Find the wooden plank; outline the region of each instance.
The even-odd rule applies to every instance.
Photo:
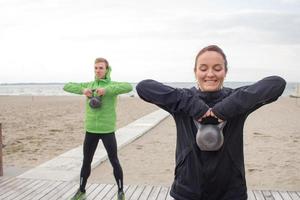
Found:
[[[138,186],[133,194],[130,198],[129,200],[139,200],[139,198],[141,195],[145,187],[146,186],[141,185],[139,186]]]
[[[48,187],[43,190],[37,195],[33,198],[31,199],[33,200],[37,200],[41,198],[46,195],[53,190],[54,190],[61,184],[63,183],[60,181],[56,181],[54,182],[49,182],[49,183]]]
[[[265,200],[265,199],[261,191],[257,190],[254,190],[253,192],[256,198],[256,200]]]
[[[283,199],[279,192],[277,191],[271,191],[271,193],[273,196],[275,200],[283,200]]]
[[[129,185],[129,186],[126,192],[125,193],[125,197],[126,199],[130,199],[135,190],[136,190],[137,186],[138,185]]]
[[[93,193],[93,192],[98,186],[98,184],[94,183],[93,183],[91,184],[90,185],[86,190],[86,196],[89,196],[87,195]]]
[[[166,200],[174,200],[173,197],[170,196],[171,187],[169,187],[169,188]]]
[[[5,180],[12,178],[10,177],[2,177],[4,176],[0,177],[0,183]]]
[[[13,179],[13,180],[6,184],[0,188],[0,197],[3,193],[4,194],[9,190],[17,186],[17,185],[22,183],[22,180],[18,179]]]
[[[94,184],[90,184],[90,185],[86,190],[86,195],[92,193],[98,185],[99,184],[92,183]]]
[[[295,200],[300,200],[300,196],[298,196],[296,192],[290,191],[292,192],[288,192],[292,199]]]
[[[52,185],[55,183],[49,181],[45,181],[45,184],[40,187],[36,188],[37,189],[30,191],[32,192],[28,194],[28,195],[21,199],[24,200],[32,200],[37,198],[35,197],[41,197],[45,195],[45,189],[46,191],[47,192],[49,188],[52,189]]]
[[[160,186],[154,186],[150,194],[149,195],[148,200],[156,200],[161,188]]]
[[[251,200],[256,200],[254,193],[252,190],[248,190],[247,193],[248,195],[248,199]]]
[[[60,191],[53,196],[52,195],[51,200],[53,199],[54,200],[54,199],[59,200],[63,198],[61,197],[69,191],[72,190],[72,189],[77,187],[78,189],[78,187],[77,183],[73,182],[66,182],[69,184]]]
[[[104,184],[99,184],[92,192],[87,194],[87,198],[90,199],[95,199],[98,194],[103,190],[106,185]]]
[[[268,200],[274,200],[274,198],[270,191],[264,190],[263,189],[262,193],[265,199]]]
[[[88,193],[92,193],[93,191],[97,186],[97,184],[93,184],[89,183],[87,184],[85,190],[86,188],[86,196]],[[76,190],[68,197],[65,199],[69,199],[73,197],[74,194],[75,196],[75,194],[79,188],[79,185],[77,185],[77,190]]]
[[[69,192],[68,190],[68,192],[64,194],[60,197],[57,199],[68,199],[72,198],[79,189],[79,185],[77,183],[72,187],[71,188]],[[86,195],[88,195],[88,194],[93,192],[93,190],[99,185],[95,184],[89,184],[89,182],[86,186]]]
[[[105,196],[103,199],[104,200],[116,199],[117,191],[118,191],[118,187],[115,183],[112,188],[110,190]]]
[[[40,199],[43,200],[53,199],[57,198],[58,195],[65,192],[67,190],[72,186],[70,182],[62,182],[62,184],[61,184],[57,187],[52,190],[47,194]]]
[[[77,183],[73,182],[51,181],[37,180],[13,178],[2,178],[0,181],[1,186],[0,189],[0,199],[9,200],[32,200],[39,199],[43,200],[54,199],[60,200],[65,199],[70,199],[75,193],[79,187]],[[145,185],[132,185],[128,186],[124,186],[125,195],[127,200],[173,200],[173,198],[169,195],[170,187],[166,187]],[[300,191],[281,191],[253,190],[255,191],[248,190],[248,200],[300,200]],[[107,184],[87,184],[87,195],[88,199],[97,199],[109,200],[114,199],[118,190],[117,185]]]
[[[92,196],[88,196],[88,199],[102,200],[105,199],[116,199],[116,194],[118,190],[118,188],[116,184],[110,185],[112,184],[101,184],[102,186],[102,190],[98,189],[99,191]],[[123,185],[123,190],[126,194],[126,192],[129,187],[126,185],[124,187]],[[125,195],[125,199],[127,199],[126,197]],[[105,190],[103,189],[106,188]]]
[[[160,191],[158,195],[157,200],[165,200],[167,196],[168,192],[168,188],[166,187],[161,187]]]
[[[16,178],[8,177],[3,177],[5,178],[0,178],[0,188],[4,185],[11,181],[12,181]]]
[[[18,184],[14,184],[9,187],[6,188],[5,192],[0,195],[0,199],[3,199],[13,194],[14,193],[18,192],[19,190],[32,182],[31,180],[19,180]]]
[[[78,182],[77,184],[73,184],[75,185],[68,191],[64,194],[58,198],[59,200],[64,199],[69,199],[76,193],[79,188]],[[88,184],[85,186],[87,187],[90,185]]]
[[[23,193],[25,192],[36,185],[38,183],[34,180],[30,180],[29,182],[28,180],[28,183],[20,188],[16,191],[12,190],[13,192],[12,194],[6,197],[6,199],[16,199],[17,197],[18,196]]]
[[[46,181],[36,180],[34,182],[35,184],[29,188],[23,193],[18,193],[18,196],[13,199],[18,200],[22,199],[27,196],[31,193],[33,193],[31,192],[38,189],[38,188],[43,186],[47,184],[47,182]]]
[[[153,186],[149,186],[149,185],[145,187],[139,198],[139,200],[147,200],[149,195],[150,195],[150,194],[152,190]]]
[[[281,191],[279,192],[283,199],[286,200],[292,200],[292,199],[286,191]]]
[[[107,184],[95,198],[96,199],[102,200],[111,189],[113,186],[112,184]]]
[[[25,187],[33,181],[29,180],[27,181],[22,181],[17,185],[15,185],[15,186],[11,188],[7,188],[7,191],[1,195],[0,194],[0,199],[2,199],[7,198],[15,193],[18,193],[21,189]]]

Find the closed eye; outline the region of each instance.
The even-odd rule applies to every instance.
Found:
[[[209,68],[205,65],[201,65],[197,68],[201,71],[205,71]]]
[[[220,71],[223,70],[223,67],[220,65],[216,65],[212,68],[216,71]]]

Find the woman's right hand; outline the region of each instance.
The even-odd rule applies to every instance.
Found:
[[[92,97],[93,95],[93,93],[91,89],[85,88],[87,89],[83,89],[82,93],[86,96],[88,97]]]

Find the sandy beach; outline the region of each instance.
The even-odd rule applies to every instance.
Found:
[[[0,120],[2,124],[3,140],[5,146],[3,150],[4,156],[3,160],[5,166],[24,168],[32,168],[64,152],[81,145],[84,137],[83,121],[84,115],[84,97],[76,96],[33,96],[0,96]],[[263,189],[300,190],[300,155],[300,99],[284,97],[274,103],[263,107],[250,115],[245,126],[245,157],[247,182],[249,189]],[[141,184],[164,185],[169,186],[172,182],[174,170],[175,148],[175,122],[169,117],[142,137],[119,151],[119,158],[123,167],[125,184]],[[117,127],[119,128],[159,108],[134,97],[120,97],[118,103]],[[89,182],[106,183],[114,183],[114,180],[110,163],[106,161],[98,167],[93,170]]]
[[[84,137],[84,119],[85,97],[81,96],[0,96],[0,122],[2,123],[3,141],[5,146],[3,149],[4,159],[4,165],[25,168],[30,168],[38,165],[66,151],[76,147],[82,144]],[[122,127],[139,118],[146,114],[158,109],[157,107],[131,97],[119,97],[117,108],[117,128]]]

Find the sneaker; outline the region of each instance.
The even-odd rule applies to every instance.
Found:
[[[71,199],[72,200],[85,200],[86,199],[86,195],[85,192],[81,192],[80,189],[79,189]]]
[[[117,195],[117,200],[125,200],[125,195],[123,191],[119,191]]]

